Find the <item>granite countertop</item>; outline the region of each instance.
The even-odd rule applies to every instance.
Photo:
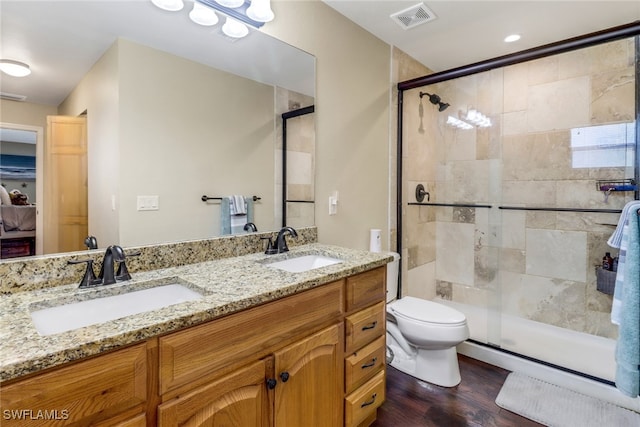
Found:
[[[49,368],[200,323],[256,305],[267,302],[383,265],[394,259],[388,253],[376,253],[314,243],[293,248],[287,254],[269,255],[259,253],[133,274],[130,281],[88,289],[78,289],[77,283],[6,295],[0,300],[0,381],[6,381]],[[42,336],[37,332],[30,315],[31,310],[77,301],[139,290],[168,283],[180,283],[205,295],[202,299],[177,304],[152,311],[52,335]],[[317,254],[341,259],[343,262],[299,273],[293,273],[269,267],[268,263],[307,254]]]

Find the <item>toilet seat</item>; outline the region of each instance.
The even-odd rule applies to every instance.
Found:
[[[466,324],[466,318],[464,314],[454,309],[447,306],[430,301],[408,296],[389,304],[388,308],[392,311],[394,315],[418,322],[442,326],[460,326]]]

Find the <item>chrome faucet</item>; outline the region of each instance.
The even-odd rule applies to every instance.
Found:
[[[106,285],[116,283],[116,278],[114,262],[116,261],[122,263],[125,261],[125,255],[123,250],[120,246],[116,245],[112,245],[107,248],[105,252],[101,269],[98,277],[101,281],[102,285]]]
[[[276,240],[275,245],[277,249],[277,253],[281,253],[289,251],[286,241],[286,233],[294,237],[298,236],[295,229],[287,226],[282,228],[278,233]]]

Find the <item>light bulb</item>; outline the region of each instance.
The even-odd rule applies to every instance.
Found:
[[[215,0],[217,3],[225,7],[232,8],[237,8],[243,5],[244,4],[244,0]]]
[[[247,16],[255,21],[262,22],[271,22],[274,18],[274,14],[270,6],[270,0],[252,0],[251,3],[246,12]]]
[[[217,15],[214,10],[198,2],[194,2],[194,6],[192,10],[189,14],[190,19],[194,22],[200,25],[207,26],[212,26],[218,23],[219,19]]]
[[[183,0],[151,0],[154,5],[164,10],[171,11],[177,11],[181,10],[184,6]]]
[[[222,28],[223,33],[230,37],[235,38],[241,38],[246,36],[249,32],[248,27],[242,23],[232,18],[228,17],[227,18]]]

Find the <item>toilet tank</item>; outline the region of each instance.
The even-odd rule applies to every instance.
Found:
[[[390,252],[387,254],[394,257],[393,261],[387,264],[387,292],[386,303],[391,302],[397,298],[398,288],[398,280],[400,259],[400,255],[394,252]]]

